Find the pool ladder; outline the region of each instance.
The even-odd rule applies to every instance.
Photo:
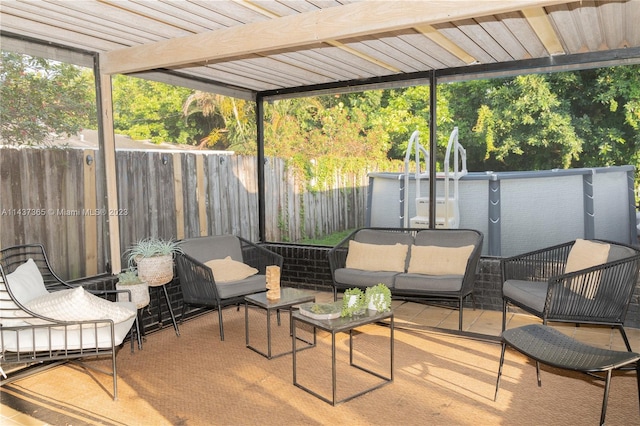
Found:
[[[444,160],[444,171],[436,174],[436,179],[443,179],[444,187],[444,196],[436,196],[436,228],[458,228],[460,223],[459,202],[459,178],[467,174],[466,159],[466,151],[458,141],[458,127],[454,127],[449,139]],[[410,165],[411,152],[413,147],[415,155],[415,199],[416,215],[409,220],[409,206],[406,199],[401,200],[404,207],[403,226],[415,228],[429,228],[429,196],[421,196],[421,179],[429,179],[429,153],[420,143],[418,129],[411,135],[405,156],[405,162],[404,187],[409,189]],[[453,153],[453,171],[451,170],[450,159]],[[425,172],[421,172],[422,156]],[[407,197],[408,191],[403,191],[403,197]],[[450,180],[453,184],[453,190],[451,194]],[[458,170],[461,162],[462,170]]]

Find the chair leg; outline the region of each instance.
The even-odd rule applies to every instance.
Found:
[[[612,375],[612,371],[610,368],[606,373],[605,385],[604,394],[601,413],[600,424],[601,426],[605,425],[605,420],[607,404],[608,396],[609,392],[610,380]]]
[[[623,325],[619,325],[617,326],[620,332],[625,344],[628,351],[631,352],[632,352],[632,347],[631,349],[630,343],[627,336],[625,331]]]
[[[638,395],[639,409],[640,407],[640,361],[636,361],[636,373],[638,389]]]
[[[502,331],[504,332],[506,329],[506,325],[507,307],[507,303],[503,298],[503,305],[502,324]]]
[[[463,298],[460,298],[459,301],[459,331],[462,331],[463,319]]]
[[[536,368],[537,382],[539,387],[541,387],[541,383],[540,368],[540,364],[537,360],[536,363]]]
[[[223,319],[222,313],[222,309],[219,304],[218,307],[219,321],[220,339],[222,341],[224,341]]]
[[[496,383],[496,387],[494,395],[494,402],[496,401],[500,383],[504,360],[506,348],[506,343],[502,342],[501,354],[500,359],[498,374]]]
[[[118,398],[117,397],[117,377],[116,356],[116,351],[112,341],[112,363],[113,385],[113,399],[115,402]]]

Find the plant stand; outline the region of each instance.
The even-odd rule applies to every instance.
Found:
[[[177,336],[181,336],[179,330],[171,305],[166,285],[173,280],[173,259],[172,255],[166,255],[162,256],[156,256],[145,258],[140,258],[136,260],[138,270],[138,274],[141,280],[146,281],[150,287],[155,287],[157,305],[158,309],[158,324],[161,329],[163,325],[160,296],[158,286],[162,288],[174,328]]]

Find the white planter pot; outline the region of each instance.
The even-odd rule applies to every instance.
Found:
[[[116,283],[116,290],[129,290],[131,293],[131,301],[136,304],[137,308],[140,309],[146,306],[150,303],[149,287],[147,283],[145,282],[138,284],[133,284],[123,285],[119,283]],[[128,301],[128,295],[123,293],[118,293],[118,302]]]
[[[384,301],[384,295],[382,294],[376,294],[370,297],[369,303],[367,309],[377,311],[376,307],[376,303],[377,304]],[[388,308],[385,304],[384,304],[383,309],[384,310]]]

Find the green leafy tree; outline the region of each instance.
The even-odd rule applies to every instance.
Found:
[[[570,167],[573,161],[577,159],[582,150],[583,140],[578,137],[573,126],[568,103],[564,102],[553,92],[547,79],[541,75],[527,75],[501,81],[487,92],[485,102],[479,109],[478,120],[475,130],[484,136],[486,147],[484,159],[490,170],[516,170],[560,168]]]
[[[208,130],[199,142],[199,146],[222,150],[232,150],[242,154],[255,154],[257,150],[257,139],[255,117],[255,103],[211,93],[197,91],[189,96],[183,106],[183,113],[186,117],[203,116],[208,120]]]
[[[116,75],[113,81],[114,128],[116,132],[128,135],[135,139],[148,139],[155,143],[166,142],[181,144],[194,144],[201,130],[195,120],[186,121],[182,113],[182,108],[185,101],[192,93],[191,89],[173,86],[162,83],[120,75]]]
[[[35,57],[1,51],[2,61],[0,68],[0,131],[2,143],[13,145],[33,145],[46,144],[61,135],[74,135],[83,128],[96,126],[96,117],[95,94],[92,71],[75,66]]]

